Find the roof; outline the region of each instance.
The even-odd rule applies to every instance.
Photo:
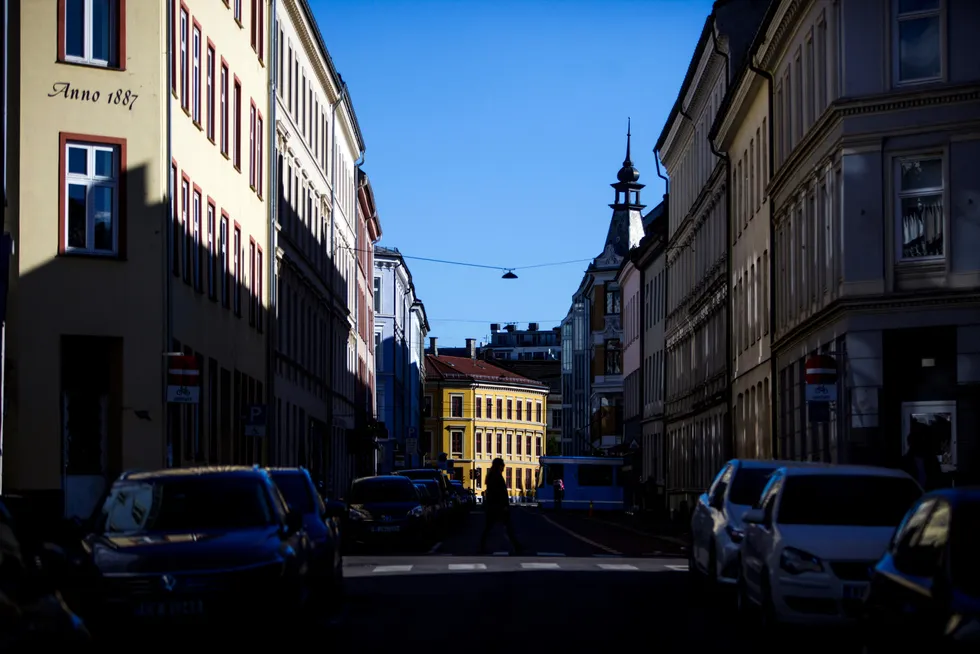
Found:
[[[655,147],[658,152],[663,146],[678,115],[682,110],[682,101],[689,89],[698,67],[699,57],[708,40],[712,30],[714,11],[714,6],[712,11],[705,19],[703,29],[693,53],[679,91]]]
[[[482,360],[465,357],[427,355],[425,364],[426,376],[426,381],[461,381],[475,383],[502,383],[517,384],[526,386],[539,387],[543,390],[548,388],[546,384],[528,378],[506,369]]]
[[[817,462],[786,460],[748,459],[733,459],[728,463],[739,463],[739,468],[752,469],[763,469],[772,470],[784,467],[795,467],[822,466],[827,464]]]
[[[407,480],[407,477],[396,475],[379,475],[377,476],[362,477],[354,480],[354,483],[393,481],[400,483]]]
[[[561,385],[561,363],[560,359],[530,360],[496,360],[492,362],[499,367],[509,370],[514,373],[542,383],[548,385],[551,394],[561,394],[562,390]]]
[[[851,465],[819,464],[811,466],[799,466],[795,464],[784,467],[786,476],[875,476],[913,479],[901,469],[879,467],[875,466]]]

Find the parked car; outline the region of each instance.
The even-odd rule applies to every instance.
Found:
[[[296,511],[303,516],[304,529],[313,543],[312,574],[318,581],[319,599],[326,605],[335,609],[343,604],[343,564],[340,529],[336,519],[342,518],[346,509],[343,504],[334,502],[326,503],[318,494],[311,477],[305,468],[268,468],[268,472],[279,489],[290,511]]]
[[[758,613],[766,627],[783,623],[814,624],[840,623],[858,618],[862,611],[862,601],[868,586],[871,568],[885,550],[895,529],[908,509],[922,494],[921,488],[910,476],[900,470],[862,466],[827,465],[810,467],[783,467],[773,473],[756,506],[744,515],[745,535],[742,543],[738,583],[738,607],[744,613]]]
[[[414,481],[425,480],[435,481],[439,485],[442,502],[446,502],[450,492],[450,479],[446,472],[433,468],[423,468],[421,469],[415,469],[401,470],[394,473],[395,475],[406,477]]]
[[[347,497],[348,508],[347,521],[344,527],[348,541],[366,545],[393,545],[415,547],[425,544],[431,536],[428,526],[431,513],[423,502],[412,480],[404,476],[388,475],[355,479]]]
[[[869,591],[865,600],[865,624],[869,651],[894,652],[905,643],[915,642],[924,650],[932,652],[980,652],[980,487],[938,490],[924,495],[908,512],[892,538],[885,553],[873,568]]]
[[[469,513],[472,509],[475,503],[474,496],[470,490],[464,488],[462,480],[451,480],[450,485],[451,489],[455,494],[458,499],[461,510],[464,514]]]
[[[743,516],[752,509],[775,470],[783,466],[817,465],[790,461],[734,459],[727,462],[721,469],[707,492],[701,495],[694,509],[691,520],[691,544],[688,569],[697,581],[707,581],[709,585],[722,584],[735,585],[738,574],[739,553],[744,535]]]
[[[269,473],[256,467],[225,467],[221,468],[187,468],[124,474],[113,484],[91,534],[84,540],[101,577],[84,606],[90,610],[94,628],[111,634],[121,622],[134,628],[242,624],[267,625],[273,630],[302,618],[312,584],[308,572],[314,547],[304,529],[303,514],[288,509]]]

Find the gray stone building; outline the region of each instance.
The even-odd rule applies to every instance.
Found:
[[[907,434],[917,422],[941,458],[943,469],[961,479],[978,478],[977,436],[980,408],[980,202],[976,171],[980,161],[980,61],[973,42],[980,28],[980,4],[973,0],[814,0],[776,1],[751,57],[761,74],[772,79],[771,172],[767,190],[772,211],[773,270],[772,355],[774,360],[776,455],[782,458],[895,465],[905,451]],[[840,374],[836,399],[827,415],[818,415],[805,399],[804,362],[814,352],[834,355]]]

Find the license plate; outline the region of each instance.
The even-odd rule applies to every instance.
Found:
[[[843,589],[843,599],[848,600],[863,600],[868,589],[868,584],[844,584]]]
[[[184,601],[154,602],[144,602],[136,606],[135,615],[139,617],[176,617],[199,616],[204,614],[204,605],[202,600],[186,600]]]
[[[399,532],[402,527],[395,525],[390,525],[388,526],[377,526],[372,528],[374,532],[382,533],[386,533]]]

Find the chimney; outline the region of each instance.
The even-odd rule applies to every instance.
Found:
[[[438,350],[437,337],[433,336],[430,339],[430,353],[435,356],[439,356]]]
[[[476,359],[476,339],[472,338],[465,339],[466,343],[466,347],[468,354],[469,358]]]

